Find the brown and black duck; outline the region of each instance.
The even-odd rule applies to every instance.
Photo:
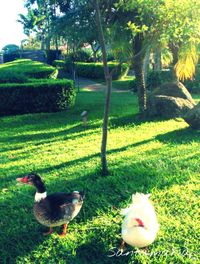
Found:
[[[63,192],[47,195],[46,189],[44,184],[40,176],[35,173],[32,173],[22,178],[18,178],[16,179],[18,182],[35,186],[36,190],[35,199],[33,210],[35,218],[37,219],[39,223],[50,228],[48,232],[43,234],[46,235],[53,233],[53,227],[63,225],[63,231],[61,236],[65,236],[67,231],[67,226],[70,221],[75,217],[76,217],[80,210],[82,206],[84,198],[85,197],[84,192],[75,191],[71,193],[63,193]]]

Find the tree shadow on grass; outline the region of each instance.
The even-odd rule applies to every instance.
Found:
[[[12,144],[15,144],[20,142],[21,144],[26,143],[30,143],[34,145],[35,146],[51,143],[62,140],[74,139],[78,137],[79,136],[83,137],[88,135],[91,134],[95,134],[96,132],[95,130],[100,126],[98,125],[92,124],[87,127],[83,127],[83,126],[84,125],[80,124],[71,128],[55,132],[48,132],[44,133],[44,132],[25,135],[19,135],[10,137],[6,136],[7,137],[1,137],[0,140],[3,144],[3,142],[8,143],[3,147],[1,148],[0,152],[22,149],[24,147],[22,146],[13,147]],[[33,142],[38,142],[36,143]]]
[[[61,191],[86,190],[86,199],[82,210],[79,216],[74,220],[77,224],[91,220],[101,212],[108,213],[112,212],[112,207],[121,208],[124,203],[130,199],[132,193],[137,192],[149,193],[154,188],[162,189],[167,186],[169,187],[175,184],[184,184],[188,180],[187,175],[176,182],[172,174],[171,178],[164,178],[152,167],[148,167],[147,160],[139,162],[130,161],[128,164],[122,164],[112,168],[109,177],[102,177],[97,169],[72,179],[64,176],[62,171],[61,176],[52,179],[48,186],[49,193],[57,191]],[[28,201],[17,194],[12,197],[4,195],[1,205],[0,238],[1,249],[0,260],[2,259],[3,263],[15,263],[17,257],[22,258],[47,239],[40,234],[40,227],[32,215],[32,204],[33,200]],[[106,258],[107,254],[104,243],[98,241],[98,237],[95,239],[88,237],[86,242],[81,244],[77,248],[76,256],[71,259],[76,263],[87,263],[88,260],[94,261],[99,256],[104,259],[100,263],[115,263],[124,263],[124,258]],[[180,144],[194,142],[199,142],[199,132],[187,128],[156,136],[157,140],[167,143]],[[38,168],[38,172],[44,176],[50,174],[54,171],[58,172],[64,168],[70,166],[75,166],[80,163],[85,163],[100,156],[100,153],[94,153],[94,154],[42,169]],[[129,148],[147,144],[155,139],[149,139],[119,148],[113,149],[108,151],[108,155],[117,152],[125,151]],[[6,180],[13,184],[13,176],[10,175]],[[148,156],[148,162],[151,163],[151,156]],[[90,253],[88,258],[88,251]]]
[[[171,119],[168,119],[160,117],[153,117],[155,118],[148,117],[144,118],[142,117],[137,113],[133,114],[120,117],[111,117],[110,120],[111,127],[121,127],[129,125],[136,126],[138,126],[146,123],[153,122],[158,122],[170,120]]]
[[[181,129],[180,129],[169,132],[164,134],[158,135],[154,138],[162,142],[168,143],[179,144],[183,144],[193,142],[200,142],[200,130],[196,130],[192,129],[189,127]]]
[[[86,190],[86,197],[83,208],[78,216],[73,222],[82,224],[87,221],[92,221],[93,218],[98,216],[99,212],[112,213],[112,207],[121,208],[125,201],[130,200],[131,194],[135,192],[140,192],[149,193],[155,186],[160,189],[174,184],[173,178],[168,182],[167,178],[165,183],[160,179],[160,175],[156,174],[155,169],[146,167],[145,162],[134,162],[130,165],[125,164],[111,170],[111,174],[107,177],[102,177],[98,171],[94,171],[90,173],[86,173],[74,179],[69,179],[62,174],[58,177],[54,178],[47,187],[49,192],[61,191]],[[10,263],[15,263],[16,258],[22,258],[32,251],[46,239],[40,235],[40,227],[32,216],[32,206],[33,200],[30,199],[27,204],[27,199],[21,197],[19,193],[14,196],[5,198],[3,202],[6,212],[8,212],[6,219],[1,217],[3,219],[0,238],[1,244],[3,245],[1,259]],[[108,253],[103,242],[98,242],[98,232],[96,232],[96,239],[90,238],[88,234],[85,234],[87,241],[77,246],[76,256],[72,258],[72,263],[86,263],[89,259],[91,263],[124,263],[125,258],[114,258],[112,259],[107,257]],[[41,173],[43,177],[49,174],[54,170],[58,171],[63,167],[68,165],[64,163],[57,166],[51,166],[45,169],[38,169],[38,173]],[[96,154],[73,161],[69,165],[74,165],[78,162],[84,163],[88,160],[98,156],[97,152]],[[113,240],[112,236],[107,235],[106,241]],[[98,255],[102,262],[94,262]],[[138,144],[145,144],[149,141],[143,141]],[[24,212],[20,212],[20,208],[24,208]],[[128,165],[132,166],[129,173]],[[118,148],[111,151],[120,151]],[[121,148],[122,152],[126,148]],[[186,179],[182,179],[184,183]]]

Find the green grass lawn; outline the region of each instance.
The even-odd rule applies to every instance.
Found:
[[[135,95],[128,93],[113,93],[112,97],[108,146],[108,160],[110,175],[104,178],[100,174],[100,162],[101,128],[103,112],[104,98],[103,93],[87,92],[80,92],[77,97],[76,106],[68,112],[33,114],[0,118],[0,263],[10,263],[79,264],[95,263],[99,264],[110,263],[174,263],[198,263],[198,226],[199,190],[198,179],[200,175],[200,131],[191,130],[182,119],[148,121],[142,122],[137,119],[137,101]],[[64,238],[60,238],[56,233],[45,238],[41,233],[44,229],[34,218],[32,211],[35,190],[30,186],[17,185],[15,179],[22,176],[34,170],[43,176],[49,193],[60,191],[86,190],[85,202],[79,215],[69,224],[68,235]],[[151,200],[157,211],[160,228],[156,241],[145,250],[135,250],[127,245],[126,256],[112,256],[116,252],[121,240],[120,231],[122,218],[119,211],[131,202],[131,194],[136,192],[151,193]],[[81,125],[80,115],[83,110],[89,110],[89,124],[86,129]]]
[[[125,91],[130,90],[135,88],[134,82],[135,78],[134,76],[125,76],[117,80],[113,80],[112,83],[112,88],[114,88],[116,90],[123,90]],[[106,85],[106,83],[104,79],[95,79],[96,82],[101,83],[105,85]]]

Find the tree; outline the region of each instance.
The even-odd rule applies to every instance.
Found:
[[[25,3],[25,7],[27,8],[28,12],[27,16],[20,14],[20,19],[17,21],[24,25],[24,32],[29,35],[30,35],[31,32],[35,32],[37,36],[37,37],[41,39],[41,47],[42,49],[47,48],[45,49],[50,49],[50,42],[54,34],[56,39],[55,26],[56,16],[57,4],[56,0],[49,0],[45,1],[41,0],[26,0]]]
[[[143,66],[146,52],[154,46],[162,48],[164,46],[170,45],[177,48],[177,60],[175,60],[175,67],[177,76],[181,79],[191,77],[194,73],[194,66],[197,61],[196,47],[199,42],[200,22],[199,23],[200,9],[200,2],[195,0],[190,1],[184,0],[165,0],[161,1],[147,0],[120,0],[117,7],[116,17],[116,21],[120,26],[120,30],[126,32],[129,36],[129,44],[132,45],[133,55],[133,65],[135,73],[138,91],[138,97],[139,111],[141,114],[145,114],[147,97],[144,75],[144,68]]]
[[[99,5],[99,1],[95,0],[96,21],[97,26],[99,35],[99,40],[101,48],[103,61],[104,67],[104,71],[107,87],[105,105],[104,111],[103,128],[102,138],[101,153],[102,172],[103,176],[108,174],[108,170],[106,154],[107,141],[108,123],[109,112],[112,83],[112,75],[109,71],[108,65],[107,62],[107,55],[105,42],[103,29],[102,26],[100,10]]]
[[[76,25],[81,28],[81,26],[83,30],[84,26],[86,30],[90,29],[94,31],[95,27],[97,28],[100,46],[101,46],[102,56],[104,66],[104,70],[105,78],[107,86],[104,111],[103,123],[102,134],[101,155],[102,175],[107,175],[108,173],[107,157],[106,152],[107,144],[108,126],[109,114],[110,102],[112,83],[112,72],[109,72],[109,70],[107,62],[107,57],[106,44],[104,34],[102,19],[100,7],[99,0],[94,0],[96,1],[90,1],[89,4],[87,2],[83,1],[79,1],[79,3],[77,3],[76,7],[77,9],[78,4],[82,4],[81,12],[86,8],[87,17],[85,17],[85,22],[82,21],[84,21],[83,16],[84,18],[83,12],[82,15],[81,14],[82,19],[78,21],[77,21]],[[96,23],[91,27],[90,23],[92,20]],[[77,18],[79,13],[80,15],[80,9],[78,9],[76,15]],[[94,34],[96,39],[97,39],[96,30],[95,31],[95,35],[93,31],[93,35]],[[87,37],[87,42],[89,42],[88,39]],[[73,0],[73,4],[75,4],[74,2]]]

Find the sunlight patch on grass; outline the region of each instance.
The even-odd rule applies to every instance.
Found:
[[[0,262],[7,263],[95,263],[99,264],[108,263],[197,263],[197,231],[198,223],[200,160],[200,136],[199,131],[191,130],[182,119],[160,120],[141,122],[135,115],[137,111],[137,98],[129,93],[113,94],[111,107],[107,154],[110,175],[106,177],[100,176],[100,150],[104,96],[100,93],[79,92],[75,108],[64,112],[48,114],[44,113],[39,114],[4,117],[0,119],[0,167],[1,171],[0,180],[0,205],[2,209],[0,213]],[[61,231],[58,227],[55,234],[49,237],[44,237],[40,234],[43,228],[34,218],[32,211],[35,190],[30,186],[17,185],[15,179],[31,171],[35,171],[42,175],[49,193],[60,191],[86,190],[86,197],[84,205],[79,215],[69,225],[69,232],[65,239],[60,239],[57,234]],[[121,237],[120,233],[122,217],[119,211],[131,202],[131,195],[136,192],[151,193],[151,200],[157,212],[160,225],[160,229],[156,240],[146,251],[140,250],[136,253],[135,249],[127,246],[126,252],[133,252],[125,256],[109,258],[110,250],[119,247]],[[86,128],[82,126],[80,114],[85,109],[89,111],[89,123]]]

